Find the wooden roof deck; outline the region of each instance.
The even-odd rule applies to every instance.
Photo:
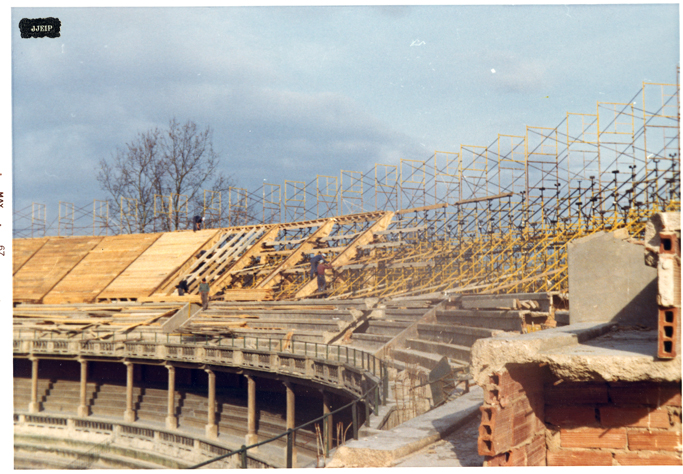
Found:
[[[43,303],[48,304],[73,303],[89,303],[94,302],[96,298],[106,287],[159,238],[163,234],[158,233],[154,234],[137,234],[110,236],[104,237],[101,242],[52,289],[43,299]]]
[[[13,279],[14,289],[13,301],[40,302],[45,294],[47,293],[68,273],[101,241],[103,237],[90,237],[72,237],[66,238],[52,237],[18,270]]]
[[[98,295],[97,300],[102,301],[110,299],[135,299],[149,296],[184,264],[195,256],[209,240],[217,234],[218,230],[213,229],[194,232],[174,232],[164,233],[104,290]]]
[[[13,242],[13,275],[49,240],[49,237],[42,237],[44,238],[20,239],[14,239]]]

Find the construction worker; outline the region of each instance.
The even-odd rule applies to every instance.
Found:
[[[324,258],[317,266],[317,278],[318,292],[323,292],[326,290],[326,286],[325,271],[329,269],[333,270],[332,265],[325,263]]]
[[[201,230],[203,223],[204,219],[205,218],[198,215],[193,217],[193,231]]]
[[[318,264],[322,261],[324,261],[324,258],[325,254],[318,254],[320,255],[315,255],[310,258],[310,265],[311,263],[310,272],[310,278],[312,279],[316,277],[317,275],[317,268]]]
[[[199,286],[199,290],[201,297],[203,310],[207,310],[208,308],[209,297],[210,287],[208,283],[206,282],[206,278],[202,278],[202,280]]]
[[[189,291],[189,289],[186,281],[184,279],[179,282],[179,283],[176,288],[178,289],[178,295],[183,297],[185,293]]]

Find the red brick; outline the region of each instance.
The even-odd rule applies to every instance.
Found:
[[[561,446],[564,448],[614,448],[621,449],[626,447],[626,430],[622,428],[578,428],[574,429],[561,429],[560,434]]]
[[[557,451],[547,451],[547,466],[612,466],[612,455],[610,451],[592,450],[561,450]]]
[[[556,426],[565,427],[594,426],[596,423],[595,406],[547,406],[545,409],[545,422]]]
[[[682,461],[681,457],[673,454],[656,453],[648,454],[640,452],[631,452],[629,453],[615,453],[615,458],[618,463],[623,466],[632,465],[681,465]]]
[[[483,464],[485,468],[486,467],[496,467],[505,466],[508,458],[508,453],[502,453],[495,456],[486,456]]]
[[[565,382],[555,386],[551,384],[545,386],[545,402],[547,406],[564,405],[575,405],[604,404],[608,403],[608,388],[606,383],[577,383]]]
[[[546,466],[546,444],[545,433],[543,433],[538,436],[532,440],[532,441],[527,447],[527,466]]]
[[[610,399],[615,405],[642,405],[659,406],[666,405],[681,406],[681,384],[672,383],[634,382],[632,383],[610,383],[608,391]]]
[[[601,424],[606,427],[627,427],[666,428],[670,427],[668,411],[664,408],[634,407],[624,407],[607,406],[599,408]]]
[[[681,432],[661,431],[629,430],[628,435],[628,445],[630,450],[671,451],[675,450],[677,446],[681,446]]]

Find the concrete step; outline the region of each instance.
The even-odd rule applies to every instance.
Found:
[[[463,309],[471,309],[475,308],[482,309],[491,309],[502,308],[517,309],[515,305],[515,301],[520,301],[531,300],[537,302],[540,308],[535,310],[545,312],[549,311],[551,303],[551,296],[546,293],[519,293],[515,294],[487,295],[465,295],[461,297],[460,304]]]
[[[351,340],[352,345],[366,351],[373,352],[377,351],[393,338],[390,336],[375,334],[353,333]]]
[[[393,337],[401,332],[411,324],[405,321],[401,321],[397,322],[393,321],[382,321],[370,320],[367,328],[365,332],[367,334],[371,334],[388,335]]]
[[[418,331],[419,339],[428,340],[471,347],[477,339],[490,337],[497,331],[489,329],[464,326],[437,324],[418,324]]]
[[[385,320],[392,321],[408,321],[413,322],[422,318],[427,311],[429,311],[429,308],[411,309],[391,309],[387,308],[385,311]]]
[[[443,357],[442,355],[405,348],[400,349],[394,349],[391,353],[393,359],[408,365],[418,365],[429,371],[433,369]]]
[[[481,310],[472,309],[468,310],[449,310],[437,311],[436,318],[438,323],[443,324],[454,324],[464,326],[486,328],[507,331],[521,331],[523,319],[521,315],[522,311],[509,311]]]
[[[437,354],[441,356],[446,356],[450,359],[453,359],[468,364],[470,363],[470,347],[467,347],[458,345],[432,341],[427,341],[419,339],[408,339],[406,342],[409,349],[413,349],[422,352]]]
[[[236,320],[252,322],[272,320],[288,320],[311,321],[354,320],[354,318],[348,310],[314,310],[268,311],[250,310],[248,309],[229,311],[218,309],[210,309],[202,314],[206,316],[210,316],[212,321],[221,320]],[[243,315],[258,316],[258,318],[242,318],[238,317]]]

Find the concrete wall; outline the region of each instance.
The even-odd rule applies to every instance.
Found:
[[[585,322],[617,322],[624,325],[642,325],[653,328],[657,327],[658,313],[656,304],[657,294],[657,270],[644,264],[644,247],[624,240],[619,232],[609,233],[600,232],[568,244],[570,315],[570,324]]]

